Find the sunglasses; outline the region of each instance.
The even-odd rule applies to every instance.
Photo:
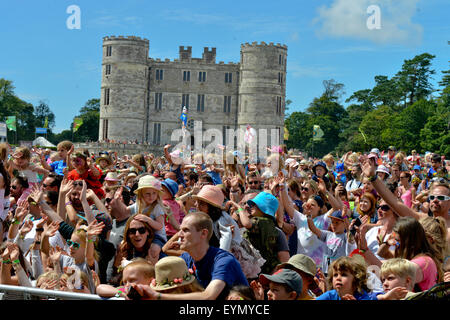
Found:
[[[105,203],[109,203],[108,204],[112,201],[112,198],[105,198]]]
[[[434,196],[436,195],[430,195],[428,199],[431,201],[435,200],[436,199],[440,201],[443,201],[450,200],[450,196],[440,195]]]
[[[139,227],[141,228],[129,228],[128,230],[128,234],[136,235],[134,234],[136,234],[136,230],[139,234],[146,234],[144,233],[148,230],[144,227]]]
[[[80,247],[80,243],[69,240],[66,241],[68,246],[71,247],[73,247],[75,249],[79,249]]]
[[[387,211],[391,209],[390,206],[385,204],[386,205],[383,205],[377,206],[377,209],[381,209],[381,210],[386,212]]]
[[[259,181],[249,181],[248,184],[255,184],[255,185],[259,184]]]
[[[301,190],[304,191],[309,191],[309,188],[303,187],[301,187]]]
[[[81,181],[75,181],[73,184],[74,187],[79,186],[83,187],[81,186],[83,186],[83,182]]]
[[[18,189],[17,188],[17,186],[13,185],[11,185],[10,188],[14,190]]]
[[[406,176],[400,176],[401,180],[403,178],[409,178]]]

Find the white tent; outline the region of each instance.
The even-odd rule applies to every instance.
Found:
[[[52,147],[56,147],[56,146],[43,137],[41,136],[37,137],[32,143],[33,146]]]

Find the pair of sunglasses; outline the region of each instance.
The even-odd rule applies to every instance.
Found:
[[[80,243],[69,240],[66,241],[68,246],[71,247],[73,247],[75,249],[79,249],[80,247]]]
[[[436,199],[440,201],[443,201],[450,200],[450,196],[442,195],[430,195],[429,198],[430,201],[432,201]]]
[[[377,206],[377,209],[381,209],[381,210],[386,212],[387,211],[391,209],[390,206],[385,204],[386,205]]]
[[[248,184],[255,184],[256,185],[260,183],[257,181],[249,181]]]
[[[139,227],[141,228],[129,228],[128,230],[128,234],[136,235],[134,234],[136,234],[136,230],[139,234],[146,234],[144,233],[148,230],[144,227]]]
[[[304,191],[309,191],[309,188],[303,187],[301,187],[301,190]]]

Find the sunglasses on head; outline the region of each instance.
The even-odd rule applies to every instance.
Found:
[[[381,209],[383,211],[387,211],[391,209],[390,206],[385,204],[386,205],[383,205],[377,206],[377,209]]]
[[[148,230],[144,227],[139,227],[141,228],[129,228],[128,230],[128,234],[136,235],[136,231],[140,233],[138,234],[143,234]]]
[[[73,186],[77,187],[75,186],[81,186],[82,187],[83,186],[83,182],[81,181],[75,181],[73,184]]]
[[[440,201],[443,201],[450,200],[450,196],[442,195],[430,195],[429,198],[430,201],[432,201],[436,199]]]
[[[74,249],[78,249],[80,248],[80,244],[77,242],[75,242],[71,240],[67,240],[67,244],[69,247],[73,247]]]

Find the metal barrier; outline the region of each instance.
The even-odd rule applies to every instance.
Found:
[[[94,294],[86,294],[80,293],[41,289],[29,287],[25,287],[8,285],[0,285],[0,300],[33,300],[40,299],[37,297],[42,297],[55,300],[121,300],[125,300],[122,298],[112,298],[106,299]]]

